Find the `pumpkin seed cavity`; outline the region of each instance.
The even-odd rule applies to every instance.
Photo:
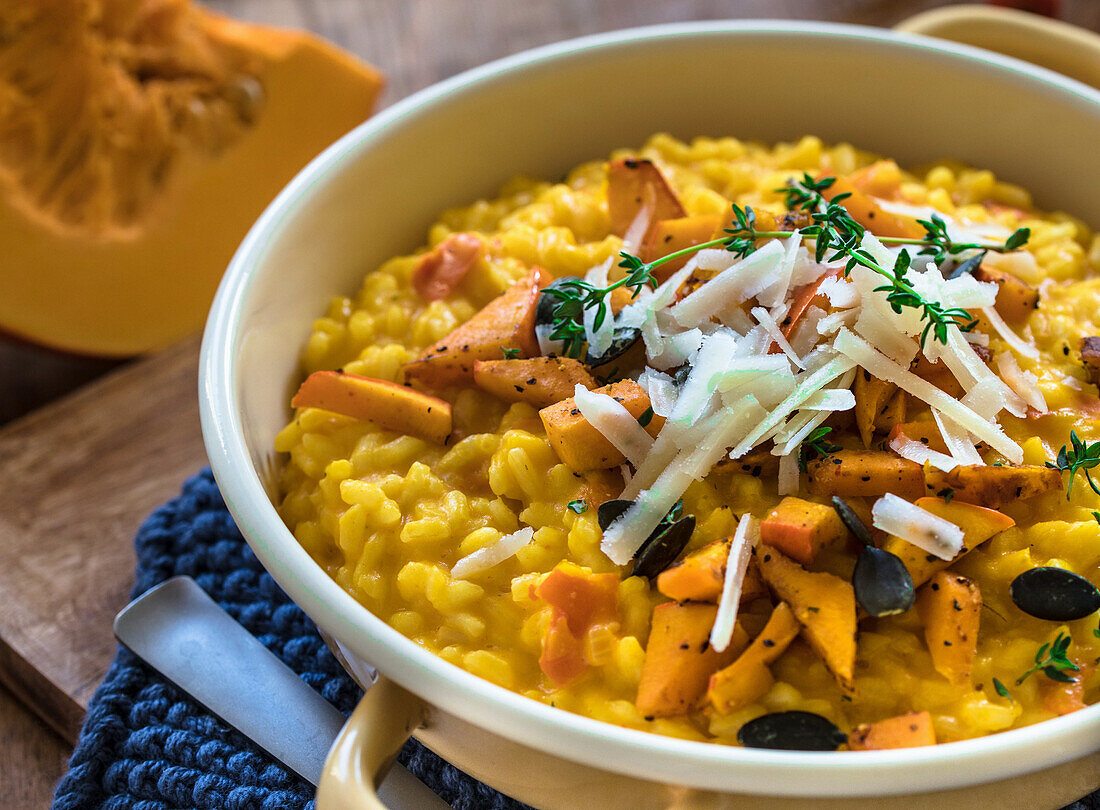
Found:
[[[1010,596],[1017,607],[1024,612],[1039,619],[1061,622],[1085,618],[1100,609],[1100,590],[1088,580],[1077,574],[1061,568],[1048,566],[1033,568],[1017,576],[1010,585]]]
[[[748,722],[739,729],[737,736],[738,742],[745,747],[788,750],[833,751],[847,741],[847,736],[833,723],[821,715],[804,711],[785,711],[764,715]]]

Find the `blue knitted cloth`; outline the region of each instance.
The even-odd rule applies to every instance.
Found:
[[[173,688],[122,648],[93,698],[67,774],[56,788],[53,810],[172,810],[188,808],[244,810],[290,810],[313,808],[312,787],[285,769]],[[192,576],[224,609],[346,715],[355,705],[361,692],[331,655],[313,624],[261,568],[236,527],[208,470],[187,481],[180,496],[153,513],[136,535],[137,568],[134,597],[174,575]],[[524,810],[527,806],[496,792],[448,764],[414,741],[408,742],[399,760],[457,810]],[[1099,792],[1065,810],[1100,810]]]
[[[125,650],[121,649],[93,699],[67,773],[56,789],[53,810],[171,810],[189,808],[208,810],[294,810],[313,807],[313,788],[177,691]],[[241,624],[346,715],[362,693],[331,655],[313,624],[264,571],[236,527],[208,470],[186,481],[181,495],[151,514],[136,536],[137,565],[134,597],[174,575],[190,575]],[[523,810],[527,806],[493,791],[437,757],[414,740],[408,743],[399,757],[408,769],[459,810]]]

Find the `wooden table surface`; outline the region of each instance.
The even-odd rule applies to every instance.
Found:
[[[49,622],[17,599],[5,599],[7,635],[0,642],[0,736],[0,807],[10,810],[46,807],[64,768],[82,712],[114,653],[109,618],[124,602],[132,583],[132,535],[150,508],[172,496],[204,460],[195,402],[197,340],[189,340],[162,355],[128,363],[70,357],[0,340],[0,424],[29,413],[0,432],[0,539],[18,552],[2,564],[9,588],[44,589]],[[242,19],[313,29],[383,69],[388,77],[383,106],[438,80],[491,59],[564,38],[631,26],[692,19],[751,18],[820,19],[889,26],[918,11],[947,3],[930,0],[628,0],[211,0],[208,5]],[[1063,0],[1062,18],[1100,32],[1100,1]],[[77,639],[64,633],[92,617],[91,628]],[[76,393],[39,407],[82,385]],[[36,716],[20,700],[36,705]]]

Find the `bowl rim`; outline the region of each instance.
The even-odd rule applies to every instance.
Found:
[[[253,551],[273,578],[320,627],[431,705],[500,736],[568,760],[639,778],[708,789],[793,796],[861,796],[945,789],[993,781],[1051,766],[1100,750],[1100,704],[1028,727],[925,748],[845,753],[770,751],[679,739],[618,726],[554,708],[484,680],[424,650],[358,603],[313,561],[278,516],[251,461],[241,421],[235,350],[242,333],[241,313],[275,235],[316,197],[324,183],[404,122],[413,121],[467,93],[482,92],[531,68],[598,51],[611,51],[658,39],[714,36],[852,38],[882,43],[975,70],[1015,73],[1016,81],[1035,83],[1100,116],[1100,92],[1052,71],[973,47],[921,36],[849,24],[768,20],[717,20],[647,26],[584,36],[524,51],[471,69],[423,89],[389,106],[338,140],[307,165],[263,212],[232,258],[212,305],[201,347],[199,377],[200,420],[211,467],[225,501]]]

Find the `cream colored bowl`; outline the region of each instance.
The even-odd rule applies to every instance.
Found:
[[[595,802],[609,808],[790,806],[776,797],[813,797],[841,808],[860,804],[840,797],[873,797],[874,806],[976,807],[995,800],[1005,807],[1056,807],[1100,786],[1100,705],[1022,730],[928,748],[854,753],[783,752],[707,745],[621,728],[551,708],[495,686],[429,654],[366,611],[314,563],[281,522],[275,510],[273,437],[287,419],[301,345],[332,294],[352,294],[366,270],[424,243],[427,227],[442,209],[489,195],[515,173],[555,178],[574,165],[664,130],[683,138],[727,134],[770,142],[814,133],[828,142],[846,140],[909,164],[950,157],[986,168],[1033,191],[1039,206],[1068,210],[1100,226],[1100,93],[1051,72],[963,46],[870,28],[773,22],[716,22],[665,26],[600,35],[527,52],[460,75],[397,103],[345,137],[309,165],[282,193],[253,228],[230,265],[212,310],[203,345],[201,376],[202,423],[211,463],[229,507],[256,554],[275,579],[333,640],[354,675],[369,681],[368,661],[386,677],[369,692],[332,760],[332,776],[319,797],[331,807],[351,806],[338,790],[358,784],[360,806],[376,806],[371,783],[410,730],[433,750],[480,779],[540,808],[572,808]]]

